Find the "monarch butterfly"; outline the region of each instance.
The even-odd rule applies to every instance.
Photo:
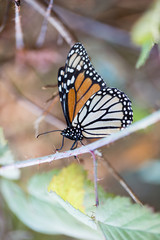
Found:
[[[60,68],[58,74],[58,82],[59,96],[65,119],[68,127],[61,131],[61,135],[63,136],[62,145],[60,149],[62,149],[64,142],[64,137],[68,138],[74,141],[71,150],[74,148],[78,141],[82,141],[83,138],[101,138],[116,132],[126,127],[132,123],[133,117],[131,102],[127,96],[121,91],[116,88],[107,87],[104,81],[98,73],[96,72],[91,63],[84,47],[81,43],[76,43],[70,50],[67,58],[65,66]]]

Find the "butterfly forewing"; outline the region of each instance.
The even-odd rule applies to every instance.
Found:
[[[67,125],[71,125],[73,120],[80,110],[91,96],[97,92],[101,89],[106,88],[106,85],[103,80],[100,76],[95,70],[90,62],[89,58],[85,49],[81,43],[76,43],[71,49],[68,55],[65,66],[59,70],[58,81],[60,99],[62,104],[63,111],[66,119]]]

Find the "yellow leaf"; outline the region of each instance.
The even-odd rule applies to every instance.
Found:
[[[50,192],[51,191],[55,192],[64,200],[69,202],[74,208],[78,209],[82,212],[84,212],[84,206],[83,204],[85,191],[84,190],[84,185],[86,177],[87,176],[86,173],[79,164],[77,164],[73,163],[67,167],[62,169],[58,175],[53,177],[53,178],[48,187],[48,191]]]

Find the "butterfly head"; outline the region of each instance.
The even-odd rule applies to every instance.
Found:
[[[72,127],[68,127],[61,132],[61,135],[72,140],[79,141],[77,140],[82,140],[83,138],[83,136],[80,128],[74,127],[70,126]]]

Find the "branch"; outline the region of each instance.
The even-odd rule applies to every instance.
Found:
[[[3,166],[0,169],[0,175],[4,171],[10,169],[18,168],[22,168],[30,166],[37,165],[44,163],[48,163],[56,160],[73,156],[75,156],[93,151],[96,149],[109,144],[129,135],[139,130],[144,129],[151,125],[156,123],[156,122],[160,121],[160,109],[152,114],[145,118],[133,124],[129,127],[117,133],[111,135],[105,138],[103,138],[92,143],[88,145],[77,148],[77,149],[59,153],[54,154],[42,157],[31,159],[30,159],[23,161],[16,162],[16,163]]]
[[[119,174],[115,169],[106,158],[104,162],[103,160],[103,164],[105,164],[107,168],[112,175],[128,193],[134,201],[142,206],[143,206],[143,204],[138,198],[131,188],[128,185],[125,181]]]
[[[60,34],[70,46],[73,46],[76,41],[77,43],[77,40],[70,31],[67,27],[58,17],[58,16],[53,15],[55,16],[47,16],[47,19],[50,24],[53,25]],[[42,5],[34,0],[25,0],[25,2],[26,2],[30,5],[45,18],[46,18],[46,12]]]
[[[16,48],[19,50],[23,49],[24,45],[23,39],[23,35],[21,26],[20,11],[19,1],[15,1],[15,32],[16,44]]]
[[[50,16],[53,5],[53,0],[50,0],[48,7],[46,11],[46,16],[43,21],[40,33],[38,37],[36,45],[39,47],[41,47],[44,43],[47,30],[48,22],[48,17]]]

